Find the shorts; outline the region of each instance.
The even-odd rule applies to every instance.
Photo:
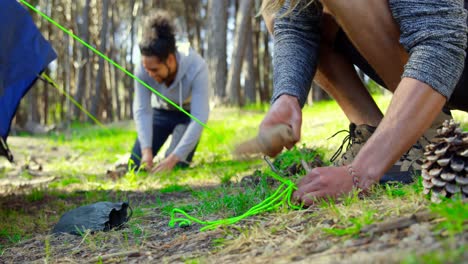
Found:
[[[356,66],[364,72],[370,78],[376,82],[383,87],[385,87],[385,84],[375,71],[359,52],[353,45],[346,35],[342,29],[340,29],[337,34],[335,39],[334,48],[335,51],[343,55],[347,58]],[[460,110],[468,112],[468,66],[467,64],[468,60],[465,60],[465,66],[462,74],[457,84],[453,93],[448,101],[446,105],[449,109]],[[467,7],[467,1],[465,1],[465,7]],[[468,53],[468,49],[464,51]]]

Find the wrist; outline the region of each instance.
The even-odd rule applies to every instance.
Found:
[[[361,166],[364,164],[357,162],[353,162],[346,166],[347,173],[352,179],[353,184],[354,188],[366,191],[374,184],[378,182],[381,176],[380,173],[375,170],[370,166]]]
[[[152,156],[152,148],[150,147],[145,147],[147,148],[143,148],[142,151],[142,155],[147,155],[151,154]]]
[[[180,161],[180,158],[176,155],[172,153],[173,154],[170,154],[167,158],[171,163],[175,165],[176,163]]]
[[[276,102],[280,101],[300,105],[298,97],[288,94],[283,94],[279,96],[275,101]]]

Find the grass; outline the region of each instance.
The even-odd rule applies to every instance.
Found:
[[[463,261],[466,261],[466,253],[468,249],[467,244],[458,248],[454,249],[447,247],[443,251],[439,251],[431,252],[419,255],[412,254],[406,257],[402,262],[404,264],[417,264],[421,263],[430,264],[450,264],[463,263]]]
[[[459,197],[456,199],[447,199],[444,203],[438,204],[432,204],[430,207],[431,211],[437,214],[446,220],[437,225],[437,230],[442,230],[448,232],[449,236],[453,238],[456,235],[461,233],[466,230],[466,223],[468,220],[468,204]]]
[[[44,159],[43,164],[46,171],[57,177],[46,189],[34,189],[24,196],[14,197],[1,201],[0,214],[0,258],[3,251],[38,234],[47,234],[63,213],[79,206],[101,201],[130,201],[133,211],[133,216],[125,230],[112,232],[112,236],[83,234],[81,245],[94,252],[110,243],[114,243],[123,249],[143,247],[157,230],[152,230],[152,221],[167,221],[172,208],[178,208],[204,220],[215,220],[240,215],[273,193],[274,189],[268,185],[263,172],[270,170],[262,159],[236,160],[230,155],[234,147],[240,141],[253,137],[268,107],[264,105],[255,105],[242,110],[227,108],[214,110],[207,125],[212,129],[203,132],[192,168],[154,175],[139,171],[133,171],[114,181],[105,176],[106,169],[123,158],[130,150],[136,137],[132,122],[102,128],[89,125],[73,124],[71,132],[39,137],[22,136],[14,138],[10,145],[19,157],[39,156]],[[433,230],[449,237],[454,237],[467,231],[468,208],[460,201],[447,202],[442,205],[431,205],[421,193],[422,189],[420,183],[407,186],[388,185],[376,187],[371,196],[362,200],[355,194],[348,195],[337,201],[321,201],[317,207],[307,210],[293,211],[285,207],[271,213],[261,215],[242,223],[254,223],[247,228],[237,224],[231,229],[224,229],[224,236],[214,238],[210,244],[214,246],[213,256],[222,258],[238,250],[283,246],[276,251],[291,254],[315,241],[340,241],[359,238],[361,228],[367,225],[414,212],[428,207],[443,220]],[[313,148],[312,152],[301,152],[299,147],[282,154],[282,162],[274,164],[283,172],[290,164],[319,155],[326,162],[341,143],[343,136],[327,139],[337,131],[348,128],[348,122],[334,102],[322,102],[304,108],[302,139],[298,145]],[[407,263],[417,263],[446,258],[457,260],[463,255],[458,246],[450,246],[439,252],[403,256]],[[55,251],[52,239],[45,236],[43,252],[45,261],[53,262]],[[260,185],[240,187],[237,183],[245,176],[254,174],[261,177]],[[464,129],[468,129],[468,115],[455,111],[454,117],[461,122]],[[5,178],[12,170],[7,163],[0,163],[0,179]],[[390,102],[388,97],[380,96],[375,99],[384,111]],[[204,263],[204,258],[188,257],[186,263]],[[23,171],[22,177],[29,179],[35,177]],[[159,153],[165,153],[167,143]],[[22,148],[26,139],[28,147]]]

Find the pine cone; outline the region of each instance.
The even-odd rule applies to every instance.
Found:
[[[425,148],[424,158],[422,168],[423,185],[425,194],[431,194],[431,201],[437,203],[441,201],[441,197],[451,197],[460,192],[463,199],[468,197],[468,132],[463,132],[458,123],[453,120],[446,120],[441,128],[437,130],[437,136]]]

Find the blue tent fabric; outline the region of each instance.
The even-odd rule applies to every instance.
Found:
[[[41,72],[45,70],[49,63],[56,59],[56,54],[49,43],[43,37],[36,26],[27,10],[15,0],[0,0],[0,16],[2,23],[0,23],[0,138],[1,136],[0,148],[4,145],[6,146],[6,139],[10,130],[11,122],[15,114],[20,101],[36,80]],[[0,149],[0,154],[5,156],[5,150]]]

